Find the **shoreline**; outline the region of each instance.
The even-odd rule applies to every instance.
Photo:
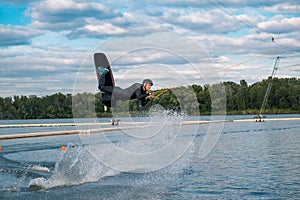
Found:
[[[129,126],[115,125],[114,127],[95,129],[81,130],[74,130],[58,131],[46,132],[26,133],[14,134],[4,135],[0,135],[0,140],[19,139],[23,138],[38,137],[54,136],[63,135],[86,134],[103,133],[103,132],[123,130],[127,129],[131,129],[144,128],[144,126],[135,126],[140,125],[146,124],[143,122],[122,122],[122,124],[127,125],[133,125]],[[1,125],[0,128],[29,127],[36,127],[71,126],[84,126],[107,125],[111,125],[111,123],[102,122],[104,123],[83,123],[77,124],[73,123],[55,124],[19,124]],[[256,119],[237,119],[233,120],[225,120],[203,121],[184,121],[180,124],[185,125],[189,125],[204,124],[215,123],[238,122],[257,122]],[[285,121],[300,120],[300,118],[264,118],[262,122],[259,123],[271,121]]]

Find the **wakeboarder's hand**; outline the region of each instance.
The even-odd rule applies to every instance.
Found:
[[[149,96],[152,100],[153,99],[155,98],[154,94],[150,93],[149,92]]]

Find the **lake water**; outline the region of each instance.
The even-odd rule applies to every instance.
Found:
[[[121,124],[129,119],[122,119],[119,126],[103,125],[99,128],[119,127],[121,129],[95,134],[69,135],[3,140],[0,140],[1,151],[0,152],[0,199],[151,199],[281,199],[300,199],[300,120],[284,120],[268,121],[261,123],[252,121],[204,124],[180,125],[180,122],[188,120],[206,120],[210,117],[187,118],[178,116],[155,116],[149,120],[155,122],[155,126],[150,123],[143,127],[139,125],[132,129],[129,125]],[[78,126],[66,126],[64,127],[46,127],[4,128],[0,129],[0,135],[4,135],[48,131],[73,130]],[[0,121],[0,124],[63,123],[73,123],[74,119],[60,119],[58,120],[20,120]],[[266,118],[275,118],[300,117],[300,115],[271,115]],[[226,116],[226,119],[249,119],[253,116]],[[148,122],[148,118],[143,119],[139,118],[133,120]],[[105,122],[110,119],[97,119],[97,121]],[[61,146],[66,146],[66,150],[62,150]]]

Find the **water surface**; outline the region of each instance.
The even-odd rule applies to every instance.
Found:
[[[201,124],[196,130],[194,125],[189,125],[179,130],[188,133],[181,136],[183,142],[188,137],[192,139],[192,143],[183,155],[170,164],[158,170],[144,172],[133,167],[128,171],[119,171],[108,166],[96,159],[90,150],[96,147],[103,152],[108,151],[107,147],[108,143],[113,143],[124,149],[130,151],[134,149],[145,147],[150,148],[165,144],[164,142],[172,142],[173,132],[176,133],[176,128],[163,130],[166,137],[162,137],[159,142],[152,144],[141,139],[133,142],[129,137],[120,132],[112,132],[106,135],[109,140],[103,140],[98,136],[93,136],[88,140],[84,140],[78,135],[72,135],[4,140],[0,140],[0,145],[3,149],[0,153],[0,199],[179,199],[300,199],[300,123],[296,120],[291,121],[270,121],[262,123],[250,122],[225,122],[217,143],[209,154],[203,158],[199,158],[199,152],[209,124]],[[25,128],[11,129],[4,130],[5,134],[13,134],[29,131]],[[111,154],[104,158],[116,161],[120,159]],[[242,118],[246,116],[229,116],[230,119]],[[38,130],[49,131],[48,127],[39,127]],[[145,134],[145,128],[135,134]],[[63,145],[68,146],[66,151],[60,150]],[[153,165],[162,162],[159,157]],[[129,159],[127,164],[131,167],[130,162],[135,162]],[[57,123],[57,121],[50,121],[48,123]],[[299,115],[292,115],[292,117],[299,117]],[[178,144],[178,148],[184,147]],[[95,145],[91,149],[89,145]],[[64,119],[60,122],[65,123]]]

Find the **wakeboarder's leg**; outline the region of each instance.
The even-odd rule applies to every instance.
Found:
[[[111,103],[111,96],[113,88],[112,86],[107,86],[105,85],[106,77],[105,78],[106,74],[110,71],[107,68],[97,67],[97,71],[96,69],[98,80],[98,86],[99,90],[103,93],[102,96],[102,103],[105,105],[104,108],[105,113],[108,109],[107,107],[110,107]]]

